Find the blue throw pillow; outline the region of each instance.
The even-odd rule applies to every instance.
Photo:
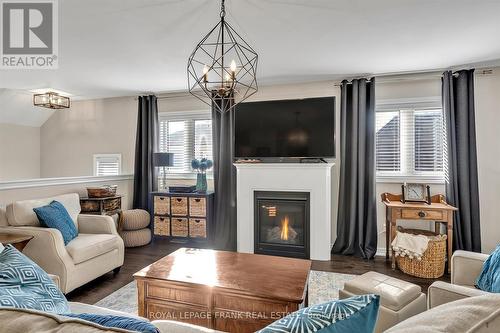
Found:
[[[50,228],[54,228],[60,231],[62,235],[65,245],[78,236],[78,231],[74,223],[66,209],[60,202],[56,201],[52,201],[49,205],[44,206],[33,209],[37,216],[42,226]]]
[[[68,303],[65,297],[45,271],[27,257],[8,244],[0,254],[0,307],[5,307],[37,310],[55,313],[65,313],[69,311]]]
[[[69,317],[76,318],[88,321],[107,327],[118,328],[145,333],[159,333],[158,329],[148,321],[136,318],[123,316],[109,315],[102,315],[86,313],[78,314],[73,314],[62,314]]]
[[[369,294],[357,296],[342,300],[336,300],[302,309],[274,322],[258,332],[263,333],[277,333],[296,332],[311,333],[315,332],[328,333],[373,333],[377,318],[380,300],[378,295]]]
[[[476,287],[484,291],[495,293],[500,293],[500,245],[498,245],[491,255],[487,259],[484,263],[480,275],[476,281]]]

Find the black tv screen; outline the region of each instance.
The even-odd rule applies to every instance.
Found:
[[[312,158],[335,157],[335,97],[327,97],[323,98],[314,98],[295,100],[284,100],[241,103],[235,107],[235,157],[240,158]]]

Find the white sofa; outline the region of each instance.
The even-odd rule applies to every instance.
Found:
[[[0,208],[0,232],[4,232],[30,235],[34,237],[27,245],[23,252],[47,272],[59,276],[60,280],[60,288],[63,292],[67,293],[100,276],[114,270],[116,273],[123,264],[124,256],[124,244],[117,232],[114,220],[110,216],[90,215],[80,214],[81,208],[78,194],[72,193],[44,199],[19,201],[9,204],[3,212]],[[33,208],[49,204],[54,200],[59,201],[67,210],[78,230],[79,235],[65,246],[60,232],[56,229],[41,227]]]
[[[454,252],[451,261],[451,283],[447,283],[442,281],[437,281],[432,284],[428,290],[427,305],[429,309],[447,303],[469,297],[485,295],[490,293],[478,289],[474,287],[476,280],[479,276],[484,263],[489,255],[485,254],[458,250]]]

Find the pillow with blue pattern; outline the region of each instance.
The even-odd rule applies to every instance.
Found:
[[[322,333],[373,333],[377,319],[380,299],[378,295],[369,294],[365,295],[354,296],[347,299],[333,301],[308,307],[297,311],[277,321],[257,332],[262,333],[281,333],[292,332],[311,333],[315,332]]]
[[[78,236],[78,231],[72,219],[64,206],[60,202],[56,201],[52,201],[49,205],[44,206],[33,209],[37,216],[40,223],[43,227],[53,228],[57,229],[61,232],[65,245]]]
[[[45,271],[27,257],[21,253],[11,245],[7,245],[4,250],[0,253],[0,307],[4,307],[29,309],[55,313],[64,313],[69,312],[69,306],[65,297]]]
[[[494,251],[490,255],[484,263],[480,275],[477,279],[476,283],[476,287],[481,290],[494,293],[500,293],[500,245],[498,245]]]
[[[105,327],[125,329],[131,331],[135,331],[143,333],[159,333],[158,328],[146,320],[132,317],[121,316],[111,315],[103,315],[86,313],[74,314],[71,313],[62,315],[68,317],[77,318],[95,323]]]

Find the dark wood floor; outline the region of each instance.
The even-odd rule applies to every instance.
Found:
[[[121,270],[118,274],[109,273],[81,287],[67,295],[68,300],[78,302],[93,304],[134,280],[132,275],[139,270],[174,251],[184,245],[161,242],[156,242],[144,247],[126,249],[124,264]],[[358,258],[348,256],[332,255],[331,261],[313,261],[312,270],[326,271],[349,274],[362,274],[369,271],[374,271],[408,281],[421,286],[425,293],[429,285],[436,280],[430,279],[423,279],[409,276],[399,271],[393,271],[390,266],[390,263],[385,261],[385,257],[377,257],[373,260],[365,260]],[[439,280],[449,281],[449,276],[445,275]]]

